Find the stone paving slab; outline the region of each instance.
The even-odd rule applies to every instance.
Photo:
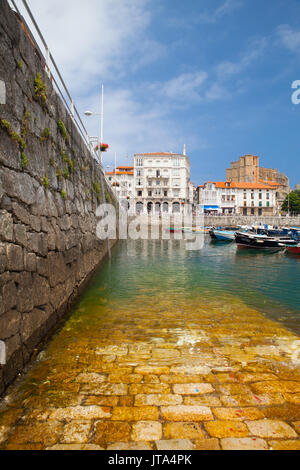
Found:
[[[79,310],[69,319],[28,372],[9,392],[0,405],[0,449],[47,450],[230,450],[300,450],[300,366],[292,362],[294,343],[299,337],[233,298],[225,305],[216,299],[204,304],[199,299],[174,306],[171,300],[160,297],[154,305],[147,297],[140,296],[138,306],[130,302],[121,309],[112,302],[105,306],[89,306],[85,318]]]

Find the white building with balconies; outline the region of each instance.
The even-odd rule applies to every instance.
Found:
[[[181,213],[185,204],[192,204],[190,185],[190,162],[186,154],[162,153],[147,153],[134,155],[134,205],[136,213],[151,214],[166,214]]]
[[[197,188],[197,203],[206,214],[217,215],[221,214],[226,215],[238,214],[247,216],[260,216],[275,215],[277,211],[277,187],[276,183],[269,184],[267,183],[252,183],[242,182],[238,183],[230,182],[209,182]]]
[[[134,168],[130,166],[118,166],[114,171],[110,172],[106,172],[106,176],[108,180],[114,189],[118,198],[119,202],[124,209],[128,210],[134,198]]]

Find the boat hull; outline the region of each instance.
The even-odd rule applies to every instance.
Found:
[[[300,245],[298,246],[287,246],[287,251],[290,253],[295,254],[299,254],[300,256]]]
[[[278,240],[267,237],[251,235],[242,233],[237,233],[235,236],[236,243],[238,247],[245,248],[263,249],[265,250],[280,251],[284,249],[285,245]]]
[[[227,241],[231,242],[235,240],[235,232],[218,230],[211,230],[210,233],[211,238],[215,240],[223,241]]]

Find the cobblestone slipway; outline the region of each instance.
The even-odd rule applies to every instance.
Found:
[[[257,311],[249,308],[236,299],[231,299],[226,304],[216,301],[201,303],[201,299],[175,304],[162,296],[154,300],[140,294],[138,303],[125,303],[123,309],[111,302],[104,306],[89,306],[81,304],[20,384],[5,398],[0,416],[0,440],[2,449],[109,449],[113,450],[150,449],[218,450],[223,449],[300,449],[300,369],[295,360],[295,342],[298,338],[278,324],[265,318]]]

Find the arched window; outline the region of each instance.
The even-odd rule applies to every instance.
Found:
[[[158,214],[161,212],[161,204],[157,202],[156,204],[155,202],[155,213]]]
[[[169,211],[169,204],[166,202],[164,202],[163,205],[163,213],[168,213]]]
[[[174,203],[173,204],[173,213],[180,213],[180,203],[176,202]]]
[[[140,214],[143,212],[143,203],[139,202],[136,204],[136,211],[139,215]]]

